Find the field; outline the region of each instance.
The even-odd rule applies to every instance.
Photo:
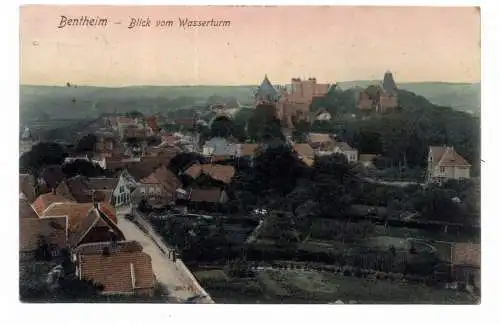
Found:
[[[266,270],[257,272],[254,278],[229,278],[225,280],[219,276],[212,279],[206,277],[198,278],[201,284],[217,303],[314,303],[319,304],[332,303],[338,300],[345,302],[354,301],[361,304],[473,304],[478,300],[469,294],[419,285],[397,283],[386,280],[375,280],[364,278],[342,276],[324,272],[293,270]]]

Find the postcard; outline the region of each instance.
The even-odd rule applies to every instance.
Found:
[[[28,6],[20,8],[19,240],[20,301],[31,303],[43,302],[249,304],[479,304],[481,295],[480,130],[481,100],[480,9],[473,7],[247,6]]]

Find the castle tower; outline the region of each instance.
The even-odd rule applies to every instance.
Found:
[[[388,69],[385,74],[383,79],[382,86],[383,90],[389,93],[394,93],[397,91],[397,87],[393,77],[393,75]]]
[[[258,88],[255,93],[255,99],[256,103],[263,102],[277,102],[279,98],[279,93],[269,80],[266,74],[264,79],[261,84]]]

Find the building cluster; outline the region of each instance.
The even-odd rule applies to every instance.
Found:
[[[312,120],[310,108],[313,101],[316,98],[325,96],[328,92],[331,86],[330,84],[318,84],[316,78],[311,78],[304,80],[297,78],[293,78],[289,87],[283,86],[273,87],[267,76],[267,74],[255,93],[255,101],[256,105],[264,103],[270,103],[276,107],[276,115],[282,122],[285,127],[290,128],[294,128],[294,121],[298,121],[303,120],[309,122]],[[322,118],[325,118],[326,114],[323,114]]]
[[[110,176],[103,177],[66,176],[61,165],[48,165],[36,176],[29,174],[20,174],[20,246],[21,262],[27,262],[40,258],[63,259],[68,253],[73,263],[76,278],[102,283],[105,294],[126,294],[153,295],[156,282],[151,261],[139,243],[127,239],[118,226],[118,216],[116,209],[144,204],[154,207],[172,207],[181,211],[218,210],[227,208],[229,201],[227,190],[234,178],[238,162],[253,164],[255,158],[266,146],[262,143],[240,143],[235,140],[216,137],[201,143],[195,126],[200,123],[196,118],[179,119],[170,122],[182,127],[180,132],[167,132],[161,129],[157,117],[108,116],[89,128],[98,138],[92,151],[84,155],[72,155],[65,160],[65,164],[82,160],[98,165]],[[313,100],[328,93],[331,85],[317,83],[316,79],[293,79],[289,87],[274,87],[266,76],[255,94],[256,103],[272,103],[276,109],[276,116],[283,122],[285,130],[293,128],[294,120],[328,120],[333,117],[323,108],[311,115],[310,107]],[[287,144],[307,166],[312,166],[316,157],[337,154],[344,155],[347,162],[373,168],[377,154],[360,154],[354,146],[333,135],[325,133],[309,133],[303,143],[296,143],[290,137]],[[444,180],[470,178],[470,164],[450,146],[431,146],[428,153],[427,182],[440,182]],[[375,93],[361,92],[358,103],[358,109],[384,112],[397,106],[397,87],[389,71]],[[172,168],[171,161],[181,153],[197,153],[202,157],[179,170]],[[35,142],[27,127],[21,137],[21,152],[29,151]],[[225,107],[213,106],[212,110],[218,114],[228,112]]]
[[[386,113],[398,107],[398,89],[391,72],[387,71],[384,76],[382,83],[380,85],[368,87],[366,90],[360,92],[356,107],[363,113],[369,113],[373,112],[380,113]]]

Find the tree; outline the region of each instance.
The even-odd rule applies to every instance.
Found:
[[[177,174],[183,171],[191,166],[192,164],[199,163],[203,162],[204,158],[203,156],[197,153],[191,152],[182,152],[184,153],[180,153],[171,159],[168,167],[171,170],[176,174]]]
[[[37,144],[32,147],[31,151],[24,153],[20,158],[20,170],[24,172],[28,171],[34,175],[37,176],[43,167],[50,165],[59,165],[63,163],[65,158],[67,154],[60,144],[47,142],[43,142]]]
[[[254,140],[258,142],[266,142],[275,139],[280,139],[284,140],[284,137],[281,131],[281,124],[280,120],[276,118],[276,106],[269,104],[259,104],[255,109],[253,113],[252,117],[250,117],[247,123],[247,133],[249,138]]]
[[[79,139],[76,146],[75,151],[77,153],[81,153],[92,152],[98,140],[96,135],[92,134],[88,134]]]
[[[415,207],[417,211],[419,211],[423,218],[430,220],[438,220],[450,222],[462,222],[460,210],[459,206],[452,201],[452,198],[456,196],[456,192],[449,190],[438,188],[430,188],[419,195],[415,200]]]
[[[127,117],[134,118],[141,118],[145,116],[140,112],[136,110],[132,110],[134,111],[131,111],[127,113],[126,114]]]
[[[235,127],[233,121],[229,118],[225,116],[222,116],[215,118],[210,127],[210,137],[218,137],[227,138],[232,135],[233,135]]]

